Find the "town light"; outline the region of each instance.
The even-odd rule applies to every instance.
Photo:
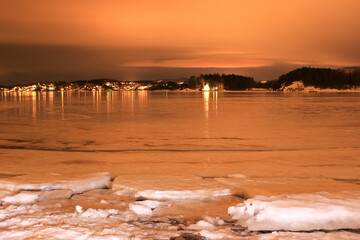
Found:
[[[203,88],[202,90],[205,91],[210,91],[210,89],[209,84],[206,84]]]

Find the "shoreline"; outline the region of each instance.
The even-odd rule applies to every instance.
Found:
[[[268,189],[261,179],[251,178],[242,174],[233,174],[223,177],[205,178],[194,176],[120,176],[114,177],[109,173],[94,173],[77,176],[65,175],[52,175],[48,178],[43,176],[31,179],[26,176],[3,178],[0,182],[0,239],[17,239],[20,235],[24,238],[76,238],[83,236],[87,239],[121,239],[175,239],[180,236],[200,236],[204,239],[257,239],[263,237],[314,237],[321,238],[326,229],[328,237],[333,236],[337,239],[345,239],[359,236],[354,229],[359,229],[360,209],[360,191],[345,192],[334,189],[345,189],[346,184],[340,182],[331,189],[307,193],[299,189],[297,193],[290,193],[295,186],[305,189],[302,185],[307,181],[294,182],[287,180],[290,187],[278,193],[259,195],[261,188]],[[319,186],[330,185],[328,180],[310,180],[306,185]],[[244,186],[254,180],[258,183],[237,191],[234,185]],[[253,187],[258,188],[251,196],[246,196]],[[308,211],[314,212],[309,216]],[[343,218],[338,218],[339,213]],[[304,213],[297,209],[303,209]]]

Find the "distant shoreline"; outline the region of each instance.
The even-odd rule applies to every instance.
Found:
[[[26,85],[0,86],[0,91],[24,92],[35,91],[64,91],[73,90],[96,91],[105,91],[109,90],[116,91],[127,91],[144,90],[159,91],[159,90],[192,92],[203,91],[234,91],[269,92],[273,91],[296,92],[360,92],[360,70],[356,69],[350,70],[343,70],[339,69],[302,67],[282,75],[278,79],[258,82],[252,77],[232,74],[202,74],[199,76],[192,76],[188,79],[176,80],[172,81],[162,80],[134,81],[123,81],[111,79],[102,79],[80,80],[69,82],[62,81],[56,82],[50,82],[34,83]]]
[[[167,89],[161,90],[94,90],[96,91],[88,90],[54,90],[34,91],[18,91],[4,90],[0,90],[0,92],[5,93],[35,93],[40,92],[38,93],[55,92],[111,92],[164,92],[168,92],[191,93],[224,93],[228,92],[251,93],[283,93],[287,94],[292,93],[310,93],[308,94],[317,93],[360,93],[360,87],[355,89],[329,89],[301,90],[288,91],[276,90],[263,89],[259,90],[260,89],[237,90],[220,90],[214,91],[216,90],[205,91],[192,89],[188,90],[178,90],[180,89],[172,90]]]

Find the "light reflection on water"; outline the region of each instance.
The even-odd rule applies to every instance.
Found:
[[[204,103],[205,122],[204,123],[204,135],[207,139],[208,138],[210,137],[209,126],[209,101],[210,93],[208,91],[204,91],[203,93]]]
[[[124,150],[129,149],[146,149],[199,150],[263,150],[315,148],[360,147],[358,138],[360,113],[359,94],[309,94],[308,95],[271,93],[207,92],[187,92],[109,91],[73,92],[61,91],[62,92],[0,93],[0,122],[9,126],[13,124],[21,124],[26,125],[16,133],[5,127],[0,134],[1,138],[25,138],[30,136],[41,139],[45,148],[50,142],[52,147],[59,148],[59,142],[67,142],[68,146],[75,144],[77,148],[82,148],[81,143],[88,141],[97,141],[96,149]],[[139,138],[130,142],[129,138]],[[192,139],[204,139],[199,142]],[[230,141],[228,139],[242,139]]]

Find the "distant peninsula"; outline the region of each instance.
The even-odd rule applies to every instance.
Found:
[[[103,79],[81,80],[69,82],[57,82],[35,83],[29,85],[7,86],[0,86],[0,91],[10,92],[25,91],[66,91],[73,90],[96,91],[124,91],[147,90],[170,90],[193,91],[244,91],[248,90],[259,91],[317,91],[325,89],[340,90],[357,90],[360,85],[360,68],[348,68],[338,69],[322,68],[302,67],[281,75],[278,79],[258,82],[251,77],[232,74],[202,74],[199,76],[192,76],[188,79],[168,80],[146,81],[122,81],[110,79]]]

